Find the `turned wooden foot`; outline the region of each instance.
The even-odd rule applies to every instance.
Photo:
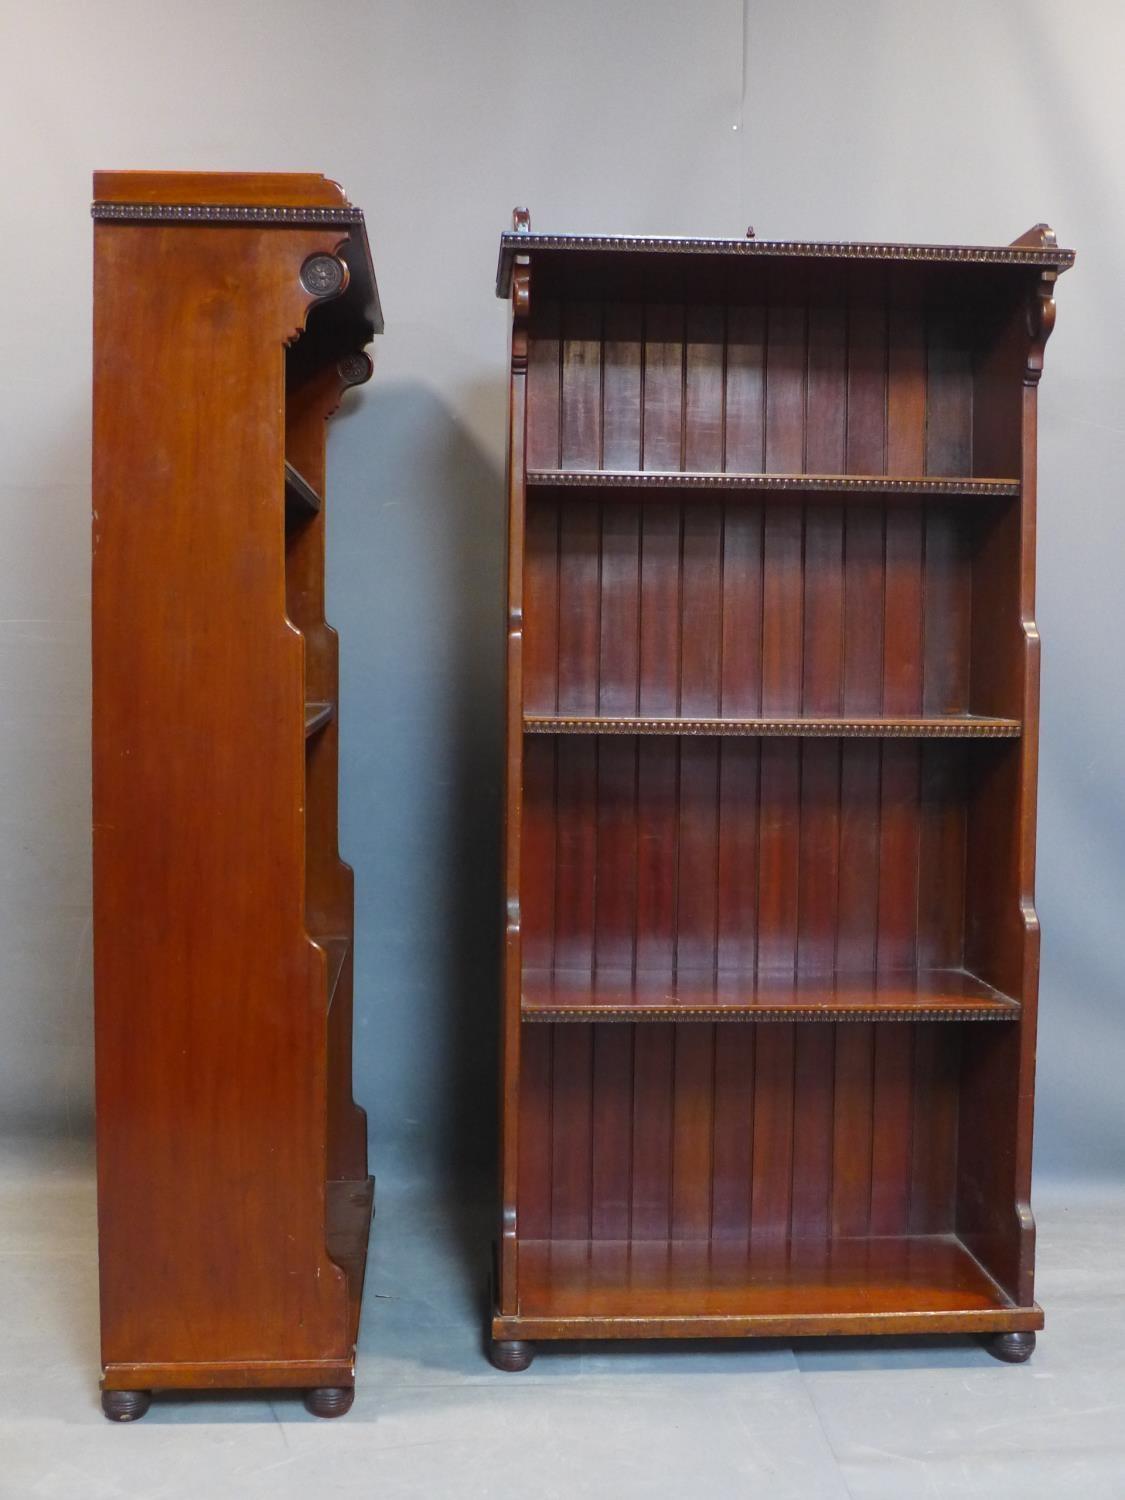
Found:
[[[354,1400],[354,1387],[339,1388],[335,1387],[318,1387],[305,1390],[304,1403],[308,1411],[315,1416],[326,1419],[345,1415],[350,1409]]]
[[[151,1402],[151,1390],[107,1390],[102,1392],[101,1402],[104,1415],[110,1420],[116,1422],[128,1422],[137,1420],[143,1417],[149,1409]]]
[[[1010,1363],[1022,1363],[1029,1359],[1035,1348],[1036,1336],[1033,1331],[1007,1332],[990,1335],[985,1338],[985,1346],[992,1355],[999,1360]]]
[[[509,1372],[517,1372],[525,1370],[530,1366],[534,1356],[534,1346],[529,1342],[517,1340],[494,1340],[489,1341],[489,1359],[497,1369]]]

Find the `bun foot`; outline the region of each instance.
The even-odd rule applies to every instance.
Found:
[[[319,1387],[305,1390],[304,1403],[307,1409],[312,1415],[326,1419],[342,1416],[350,1410],[354,1400],[354,1387],[341,1388],[327,1387]]]
[[[1027,1361],[1035,1350],[1036,1338],[1035,1332],[1026,1331],[1022,1332],[1007,1332],[990,1335],[984,1340],[986,1349],[997,1359],[1009,1363],[1022,1363]]]
[[[534,1346],[529,1342],[517,1340],[494,1340],[489,1341],[489,1358],[494,1367],[500,1370],[510,1372],[518,1372],[528,1369],[534,1357]]]
[[[151,1390],[104,1390],[101,1397],[103,1413],[109,1420],[122,1423],[138,1420],[146,1414],[151,1404]]]

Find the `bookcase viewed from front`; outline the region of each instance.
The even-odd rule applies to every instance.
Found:
[[[511,301],[505,974],[502,1033],[502,1215],[496,1257],[490,1355],[502,1369],[525,1369],[537,1339],[977,1332],[1002,1360],[1026,1360],[1043,1317],[1034,1301],[1031,1138],[1039,940],[1033,901],[1039,643],[1033,613],[1037,389],[1058,276],[1075,258],[1041,225],[1005,248],[536,235],[520,211],[502,242],[496,292]]]
[[[93,786],[96,1073],[103,1408],[116,1421],[144,1416],[153,1388],[303,1387],[310,1411],[332,1417],[352,1404],[356,1337],[374,1185],[367,1173],[365,1115],[352,1099],[352,873],[337,852],[337,638],[324,620],[325,423],[347,389],[372,373],[364,347],[383,327],[363,217],[333,181],[313,175],[107,172],[94,176]]]

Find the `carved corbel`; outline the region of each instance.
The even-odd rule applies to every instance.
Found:
[[[512,276],[512,306],[511,367],[514,373],[526,372],[528,352],[528,323],[530,304],[530,264],[527,256],[516,256]],[[527,209],[518,207],[513,210],[512,219],[513,229],[519,233],[530,233],[530,214]]]
[[[1027,328],[1029,341],[1025,360],[1024,375],[1024,385],[1037,386],[1043,370],[1044,350],[1054,326],[1056,309],[1053,295],[1058,272],[1053,271],[1042,271],[1028,299],[1027,310]]]
[[[1055,318],[1054,290],[1058,275],[1057,269],[1041,271],[1029,295],[1026,310],[1026,323],[1028,339],[1023,378],[1026,386],[1037,386],[1042,374],[1045,345],[1053,329]],[[1011,243],[1014,247],[1044,250],[1057,250],[1057,237],[1052,227],[1040,222]]]

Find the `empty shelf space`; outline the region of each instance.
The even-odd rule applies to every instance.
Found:
[[[882,476],[878,475],[711,472],[667,470],[530,469],[525,473],[528,487],[652,490],[689,490],[843,495],[850,499],[900,497],[904,499],[933,498],[960,499],[1015,497],[1021,492],[1018,479],[1005,477]]]
[[[735,1021],[1002,1021],[1018,1019],[1020,1004],[962,968],[868,974],[744,975],[682,970],[673,975],[600,968],[596,970],[524,970],[522,993],[522,1017],[529,1022]]]
[[[320,512],[322,504],[321,497],[293,465],[286,460],[285,465],[285,486],[286,520],[291,523],[307,519]]]
[[[305,737],[309,738],[331,721],[335,714],[335,704],[331,702],[319,701],[307,701],[305,707]]]
[[[989,1313],[1014,1306],[955,1235],[917,1235],[803,1240],[780,1235],[747,1244],[746,1240],[520,1240],[518,1260],[520,1318],[642,1319],[667,1317],[673,1308],[675,1318],[824,1318],[886,1314]]]
[[[1015,719],[970,715],[891,717],[818,717],[750,718],[716,717],[534,714],[524,716],[524,731],[529,734],[654,735],[843,738],[1019,738],[1021,723]]]

